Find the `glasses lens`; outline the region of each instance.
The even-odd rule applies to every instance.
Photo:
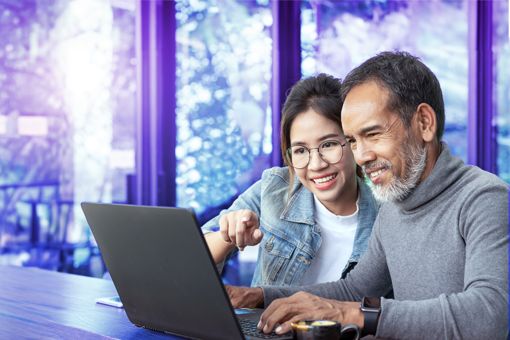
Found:
[[[341,143],[338,141],[331,140],[333,141],[327,141],[321,144],[319,148],[319,151],[321,156],[323,160],[330,164],[334,164],[340,161],[343,155],[343,150]]]
[[[303,168],[307,166],[309,161],[309,151],[306,147],[300,146],[294,146],[288,149],[288,151],[290,160],[293,167],[298,168]]]

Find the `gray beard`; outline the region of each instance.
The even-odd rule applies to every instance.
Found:
[[[375,198],[381,202],[387,202],[391,201],[395,202],[404,200],[412,191],[417,185],[426,166],[427,151],[425,147],[411,145],[405,148],[401,157],[406,160],[405,173],[407,174],[406,178],[394,178],[393,181],[386,185],[373,185],[372,190]]]

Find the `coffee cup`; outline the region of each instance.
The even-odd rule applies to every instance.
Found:
[[[328,320],[305,320],[291,323],[294,339],[299,340],[358,340],[360,336],[360,331],[358,325],[350,324],[342,327],[339,322]]]

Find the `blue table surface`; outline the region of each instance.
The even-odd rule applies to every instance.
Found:
[[[115,287],[111,281],[32,268],[0,266],[0,339],[22,339],[26,338],[39,339],[110,339],[114,338],[125,339],[180,339],[169,335],[136,327],[128,319],[124,310],[95,303],[96,298],[116,295]]]

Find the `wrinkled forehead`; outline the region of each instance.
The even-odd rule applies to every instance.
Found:
[[[392,118],[393,114],[387,109],[387,105],[389,97],[389,92],[383,87],[378,85],[374,80],[354,87],[347,95],[342,108],[341,117],[344,132],[346,136],[355,135],[367,126],[376,125],[384,125]]]

